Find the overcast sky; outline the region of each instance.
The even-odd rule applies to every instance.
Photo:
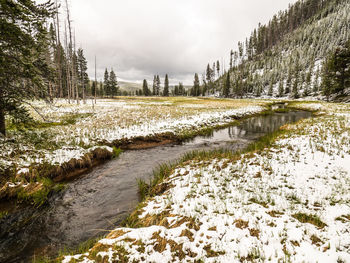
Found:
[[[97,77],[101,80],[105,68],[113,68],[119,79],[131,81],[152,80],[154,74],[159,74],[162,78],[168,72],[171,84],[180,81],[186,84],[192,84],[194,72],[202,74],[208,62],[225,59],[228,65],[230,49],[236,49],[237,41],[243,41],[260,22],[264,24],[276,13],[287,8],[290,3],[294,4],[295,0],[154,0],[70,0],[72,19],[76,34],[76,42],[78,47],[82,47],[88,60],[88,71],[90,78],[94,78],[94,56],[97,55]]]

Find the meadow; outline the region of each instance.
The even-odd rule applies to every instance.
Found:
[[[243,262],[251,261],[262,262],[322,262],[346,262],[350,260],[350,240],[348,230],[350,226],[350,165],[350,106],[345,104],[291,102],[291,106],[301,109],[316,110],[315,117],[284,126],[277,132],[260,139],[241,153],[233,153],[216,151],[194,153],[181,161],[174,167],[169,167],[155,173],[157,183],[147,186],[147,182],[141,185],[143,189],[147,189],[144,200],[125,222],[123,227],[118,227],[98,242],[87,252],[62,258],[64,262],[107,262],[111,261],[126,262]]]
[[[127,143],[132,145],[134,140],[141,138],[143,141],[154,140],[162,141],[162,135],[176,139],[194,135],[202,130],[230,123],[237,119],[263,111],[270,102],[261,100],[230,100],[210,98],[199,99],[195,98],[163,97],[146,97],[142,98],[128,97],[119,97],[115,99],[98,99],[96,105],[90,100],[85,104],[70,103],[66,100],[56,100],[52,103],[37,101],[25,104],[29,112],[29,120],[24,123],[8,119],[8,136],[0,138],[1,147],[0,158],[0,165],[1,185],[0,198],[11,198],[24,189],[32,194],[37,191],[43,189],[45,185],[53,185],[47,180],[61,181],[74,172],[80,174],[101,161],[115,157],[120,153],[120,145]]]

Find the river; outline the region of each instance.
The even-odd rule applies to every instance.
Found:
[[[0,262],[31,262],[33,255],[44,254],[53,256],[66,247],[72,248],[89,239],[100,236],[120,225],[121,221],[134,209],[139,201],[137,190],[137,179],[149,180],[153,170],[162,163],[175,161],[187,152],[197,150],[210,150],[218,148],[226,148],[236,151],[245,147],[251,142],[264,135],[275,131],[284,124],[297,121],[301,119],[310,117],[311,113],[303,111],[291,111],[283,113],[275,113],[270,115],[250,117],[242,121],[239,125],[217,130],[207,136],[198,136],[191,140],[180,144],[165,145],[149,149],[128,151],[124,152],[117,158],[95,168],[90,172],[68,183],[64,191],[50,197],[48,204],[38,209],[27,207],[19,209],[0,220]]]

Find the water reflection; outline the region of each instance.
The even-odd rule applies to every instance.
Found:
[[[223,129],[211,132],[205,136],[199,136],[194,139],[189,143],[195,144],[208,143],[217,143],[230,141],[240,139],[249,139],[247,140],[255,139],[267,133],[270,133],[277,130],[278,128],[287,123],[295,122],[303,118],[311,117],[311,113],[302,111],[294,111],[296,112],[282,113],[276,113],[272,115],[258,116],[246,119],[241,124],[237,126],[233,126]]]

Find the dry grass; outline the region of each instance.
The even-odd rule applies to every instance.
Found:
[[[321,221],[319,217],[315,215],[310,215],[303,213],[297,213],[292,215],[292,217],[296,219],[302,223],[309,223],[314,225],[318,227],[319,228],[323,228],[328,225]]]
[[[237,219],[236,221],[235,219],[235,226],[238,228],[243,229],[248,228],[249,222],[247,221],[245,221],[241,219]]]

